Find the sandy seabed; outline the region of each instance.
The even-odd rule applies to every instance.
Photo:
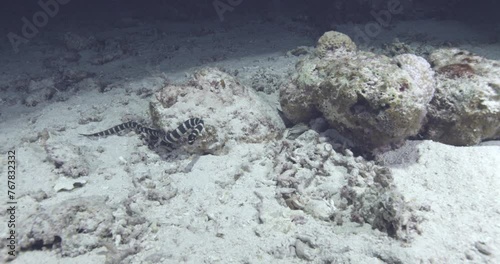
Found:
[[[148,105],[153,93],[167,83],[184,83],[197,70],[206,66],[217,67],[232,74],[246,86],[261,90],[262,99],[277,106],[276,87],[289,76],[300,57],[288,52],[300,46],[314,47],[317,37],[306,24],[278,20],[273,22],[250,17],[245,23],[222,24],[218,21],[199,24],[136,21],[132,19],[105,26],[90,21],[82,25],[66,25],[63,31],[56,25],[44,28],[42,33],[14,54],[6,42],[0,51],[2,60],[0,72],[0,158],[2,179],[7,175],[7,151],[15,150],[17,171],[15,183],[17,234],[46,239],[42,241],[24,241],[28,246],[11,263],[346,263],[500,263],[500,141],[491,141],[470,147],[456,147],[430,141],[408,141],[400,148],[379,156],[392,171],[395,183],[408,202],[427,206],[422,221],[410,241],[399,241],[365,224],[345,223],[340,226],[285,207],[277,202],[272,160],[265,149],[274,142],[232,144],[224,155],[180,155],[176,158],[162,158],[146,146],[138,135],[131,133],[94,140],[78,135],[108,128],[128,118],[149,120]],[[383,53],[382,43],[392,43],[396,37],[422,53],[446,42],[490,59],[500,60],[500,43],[491,41],[491,36],[454,21],[414,21],[395,24],[390,30],[384,29],[369,45],[361,48]],[[99,54],[84,47],[78,52],[67,51],[69,34],[106,39]],[[68,208],[80,219],[81,230],[61,231],[71,219],[53,220]],[[6,256],[9,213],[1,209],[2,258]],[[54,77],[56,85],[49,91],[38,88],[49,78]],[[7,185],[5,179],[0,186],[2,201],[7,197]],[[75,163],[66,167],[57,163],[58,158]],[[343,33],[355,32],[347,25],[338,27]],[[53,230],[48,234],[36,234],[42,230]]]

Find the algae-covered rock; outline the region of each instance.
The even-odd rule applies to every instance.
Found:
[[[489,60],[460,49],[452,48],[450,49],[438,49],[428,57],[437,73],[437,79],[436,94],[429,105],[428,122],[425,129],[425,135],[432,140],[454,145],[472,145],[486,139],[500,138],[500,62]]]
[[[440,49],[431,54],[429,58],[437,73],[437,82],[436,93],[428,108],[428,121],[424,134],[430,139],[451,145],[472,145],[486,139],[500,138],[500,62],[483,58],[466,51],[453,48],[449,49]]]
[[[356,51],[357,48],[355,43],[346,35],[342,33],[334,31],[328,31],[322,35],[318,41],[316,48],[316,52],[317,56],[322,57],[326,56],[330,52],[334,52],[339,49],[343,48],[348,51]]]
[[[150,104],[150,111],[154,125],[167,131],[171,131],[184,121],[190,118],[198,117],[204,119],[205,129],[200,137],[196,140],[194,145],[182,144],[181,148],[192,148],[190,152],[196,152],[216,154],[225,153],[230,142],[239,142],[256,143],[272,139],[283,133],[284,125],[275,108],[259,97],[255,91],[242,85],[233,77],[221,71],[211,68],[205,68],[195,73],[193,79],[186,84],[178,85],[168,85],[157,92],[154,99]]]
[[[312,117],[322,114],[332,126],[351,138],[359,146],[366,149],[372,149],[401,141],[409,136],[417,134],[421,127],[426,113],[426,105],[432,98],[435,88],[434,73],[426,59],[410,54],[402,54],[393,58],[368,52],[361,51],[357,52],[344,49],[330,51],[326,57],[309,57],[297,64],[297,72],[290,84],[283,86],[280,91],[280,100],[284,114],[293,122],[306,122]]]
[[[316,108],[312,103],[312,93],[303,92],[293,81],[288,83],[280,89],[280,103],[282,107],[282,110],[288,119],[295,124],[303,122],[307,122],[320,115]]]

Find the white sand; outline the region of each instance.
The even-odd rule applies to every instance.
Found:
[[[139,239],[125,242],[118,237],[112,238],[120,250],[137,247],[135,254],[123,254],[123,263],[307,263],[296,255],[297,240],[310,240],[318,260],[331,255],[331,263],[500,263],[500,142],[488,142],[472,147],[456,147],[428,141],[409,141],[401,148],[382,157],[393,171],[396,184],[409,202],[428,206],[424,222],[420,224],[421,235],[415,234],[412,243],[403,243],[369,227],[348,223],[341,227],[306,216],[307,224],[297,225],[282,219],[292,211],[280,205],[275,198],[276,184],[269,175],[272,171],[271,159],[265,156],[267,144],[236,144],[228,155],[183,156],[176,160],[163,160],[145,146],[135,133],[93,140],[77,135],[107,128],[121,122],[122,117],[131,114],[148,120],[147,110],[150,98],[138,96],[135,92],[145,87],[154,90],[160,88],[162,75],[175,82],[182,82],[197,68],[204,66],[219,66],[233,73],[246,85],[250,85],[254,74],[261,68],[285,78],[299,58],[285,55],[287,51],[302,45],[313,46],[316,38],[307,26],[289,22],[272,23],[254,19],[241,23],[180,24],[177,28],[167,23],[141,24],[121,29],[106,27],[95,35],[102,38],[126,34],[137,56],[125,56],[102,66],[88,64],[92,56],[91,51],[82,51],[80,63],[68,63],[67,67],[96,73],[95,79],[112,84],[116,88],[101,94],[96,88],[82,86],[80,90],[62,102],[43,102],[34,107],[23,106],[19,101],[21,97],[9,89],[0,93],[0,125],[1,175],[6,175],[6,152],[15,148],[17,163],[16,193],[19,207],[16,217],[20,222],[39,207],[46,208],[74,198],[100,196],[109,196],[108,204],[118,204],[128,199],[131,213],[141,215],[147,220],[141,226]],[[58,57],[61,36],[57,25],[46,28],[15,56],[5,43],[1,53],[0,86],[6,86],[13,80],[48,77],[54,74],[54,70],[42,70],[43,59]],[[412,23],[397,24],[393,31],[385,31],[376,41],[387,42],[410,28],[416,32],[428,32],[434,41],[457,41],[460,45],[491,59],[500,59],[500,44],[486,44],[487,36],[477,37],[478,32],[456,22],[419,21]],[[55,192],[53,188],[60,180],[61,175],[47,158],[42,139],[35,136],[45,129],[49,132],[48,144],[78,148],[75,152],[89,164],[90,175],[79,178],[86,180],[85,186],[66,192]],[[62,258],[58,250],[33,250],[22,252],[12,263],[103,263],[110,248],[100,247],[73,258]],[[153,183],[161,194],[174,196],[162,203],[147,200],[141,191]],[[90,24],[84,28],[69,30],[83,36],[96,29],[96,25]],[[474,41],[448,40],[456,34],[443,35],[438,32],[453,32]],[[103,121],[79,124],[80,119],[101,116]],[[249,163],[249,169],[236,179],[243,163]],[[0,187],[3,202],[7,193],[5,179]],[[45,192],[49,198],[36,200],[40,191]],[[260,225],[258,214],[265,214],[267,221]],[[121,208],[114,213],[118,219],[126,213]],[[6,234],[8,225],[1,224],[0,233]],[[7,216],[2,208],[1,222],[6,223]],[[138,153],[147,155],[143,160],[137,158]],[[276,103],[276,97],[267,96],[270,101]],[[169,51],[173,46],[179,46],[176,52]],[[121,251],[115,255],[119,264]]]

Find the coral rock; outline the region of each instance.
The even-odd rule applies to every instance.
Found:
[[[430,55],[430,60],[437,72],[437,82],[436,93],[428,108],[429,112],[427,116],[428,122],[424,134],[430,139],[451,145],[474,145],[485,139],[491,139],[500,138],[500,62],[486,59],[463,50],[453,49],[440,49]]]
[[[64,36],[64,43],[66,47],[69,51],[82,51],[91,48],[97,44],[97,40],[92,36],[88,37],[84,37],[72,32],[67,32]]]
[[[195,73],[193,79],[186,84],[180,85],[168,85],[156,93],[156,99],[150,103],[150,107],[153,123],[167,131],[173,130],[178,125],[189,118],[198,117],[203,119],[205,123],[205,130],[200,138],[194,144],[194,148],[203,153],[220,154],[226,151],[230,142],[241,142],[254,143],[269,140],[281,135],[284,129],[284,125],[276,110],[257,95],[255,91],[242,85],[233,77],[216,69],[206,68]],[[184,145],[181,147],[193,147]]]
[[[367,52],[351,52],[345,49],[340,49],[330,52],[326,57],[309,57],[297,64],[297,72],[293,80],[280,88],[280,101],[284,114],[293,122],[307,122],[312,118],[322,114],[332,126],[347,135],[362,148],[371,149],[398,142],[410,136],[418,133],[427,112],[426,108],[434,93],[435,87],[434,72],[426,60],[415,55],[403,54],[392,58]],[[321,54],[323,49],[318,49]]]
[[[334,31],[328,31],[322,35],[318,41],[316,48],[316,53],[318,57],[322,57],[326,56],[330,52],[334,52],[339,49],[343,48],[347,51],[356,51],[357,48],[355,43],[346,35],[342,33]]]

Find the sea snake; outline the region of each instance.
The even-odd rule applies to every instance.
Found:
[[[117,125],[113,127],[103,131],[91,134],[79,134],[81,135],[91,137],[99,136],[100,137],[115,134],[123,130],[128,129],[133,129],[137,132],[141,132],[146,134],[160,139],[168,145],[172,145],[176,142],[186,133],[190,130],[192,130],[188,137],[188,144],[193,144],[197,137],[200,135],[204,128],[204,123],[202,119],[198,118],[192,118],[185,121],[174,130],[166,133],[164,131],[150,128],[143,126],[135,121],[131,121]]]

